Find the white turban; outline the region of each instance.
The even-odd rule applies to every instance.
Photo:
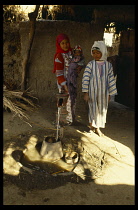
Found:
[[[91,49],[91,55],[92,53],[93,55],[92,50],[97,50],[101,52],[102,54],[102,58],[101,56],[100,60],[105,60],[103,61],[107,60],[107,48],[104,42],[105,41],[95,41]]]

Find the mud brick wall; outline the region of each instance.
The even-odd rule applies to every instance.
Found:
[[[22,67],[21,62],[21,47],[19,29],[19,24],[4,23],[3,26],[3,76],[4,82],[9,84],[11,88],[15,90],[20,84],[21,80]]]
[[[30,87],[34,92],[35,96],[41,100],[48,101],[48,100],[52,101],[56,100],[55,94],[58,92],[55,74],[52,73],[53,65],[53,59],[55,52],[55,44],[56,36],[61,33],[65,33],[69,36],[71,44],[71,48],[78,44],[80,44],[83,50],[83,53],[85,57],[86,64],[92,59],[91,54],[91,47],[95,40],[103,40],[104,26],[102,23],[100,24],[80,23],[72,21],[37,21],[36,26],[36,30],[32,47],[29,65],[28,83],[28,87]],[[29,22],[21,22],[20,25],[21,52],[21,56],[23,60],[23,58],[26,52],[28,45],[29,24]],[[82,94],[81,90],[82,76],[84,69],[83,69],[78,78],[78,102],[82,102]]]
[[[40,100],[45,101],[43,102],[51,101],[51,102],[56,100],[56,96],[55,96],[58,91],[57,87],[55,74],[52,73],[53,65],[53,59],[55,51],[55,42],[56,36],[60,33],[65,33],[69,36],[72,48],[79,43],[82,47],[85,58],[86,65],[92,58],[91,55],[91,47],[95,40],[102,40],[104,31],[104,23],[96,21],[95,23],[80,23],[72,21],[61,21],[36,21],[36,31],[33,44],[29,63],[28,86],[33,91],[35,96]],[[3,23],[3,77],[4,81],[11,85],[14,90],[19,86],[21,82],[22,72],[22,63],[28,47],[30,25],[28,20],[27,22],[22,22],[19,24]],[[135,33],[134,29],[129,31],[124,31],[121,33],[119,49],[118,55],[113,56],[109,50],[110,56],[108,59],[113,63],[115,76],[117,73],[117,84],[118,94],[115,98],[115,102],[116,101],[130,107],[134,108],[135,94],[135,68],[134,61],[135,55],[134,51],[135,47]],[[81,88],[82,77],[84,70],[84,68],[78,78],[78,98],[77,103],[83,103]]]

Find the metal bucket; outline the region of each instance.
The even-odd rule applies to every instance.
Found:
[[[41,150],[40,149],[40,154],[45,160],[49,161],[53,161],[58,160],[63,157],[63,155],[62,144],[60,140],[59,141],[59,138],[57,142],[56,139],[53,137],[45,137],[42,143]]]

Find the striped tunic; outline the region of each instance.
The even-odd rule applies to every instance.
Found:
[[[97,62],[95,60],[91,60],[87,65],[84,72],[82,82],[82,92],[88,92],[89,98],[88,105],[89,103],[89,111],[88,115],[89,119],[89,123],[92,123],[92,126],[98,128],[100,127],[103,128],[105,127],[107,110],[108,108],[108,96],[112,94],[112,96],[117,94],[116,84],[115,79],[113,73],[113,68],[111,63],[107,61],[105,61],[103,65],[101,67],[101,74],[99,71]]]

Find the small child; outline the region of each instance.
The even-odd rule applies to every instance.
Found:
[[[70,96],[71,100],[71,105],[72,107],[75,103],[77,95],[77,79],[78,75],[83,67],[85,66],[84,56],[83,55],[82,50],[80,46],[81,45],[76,45],[72,51],[72,58],[69,65],[68,71],[67,84],[69,93],[71,97]]]
[[[84,99],[87,103],[88,101],[89,109],[89,113],[88,113],[90,129],[94,132],[100,136],[104,135],[103,134],[100,130],[100,128],[104,128],[105,127],[107,111],[108,107],[108,102],[110,98],[110,96],[113,96],[117,94],[116,83],[113,72],[113,68],[111,63],[107,61],[107,49],[105,44],[104,41],[95,41],[93,47],[92,45],[91,54],[94,59],[94,60],[90,61],[87,65],[84,72],[82,82],[82,92],[84,92]]]

